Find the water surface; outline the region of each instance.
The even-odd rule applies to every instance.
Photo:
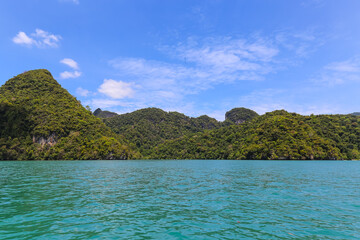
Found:
[[[0,239],[175,239],[360,239],[360,162],[348,161],[245,161],[181,160],[179,161],[46,161],[24,162],[0,162]]]

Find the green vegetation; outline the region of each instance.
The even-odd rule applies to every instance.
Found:
[[[91,112],[85,109],[76,98],[71,95],[54,80],[50,72],[46,70],[32,70],[19,75],[7,81],[0,89],[0,160],[15,159],[25,159],[29,160],[38,159],[125,159],[139,157],[138,154],[127,147],[126,142],[119,136],[115,134],[99,119],[93,116]]]
[[[267,113],[261,116],[247,108],[235,108],[226,113],[226,121],[220,122],[207,116],[192,118],[177,112],[166,112],[157,108],[148,108],[121,115],[98,109],[93,114],[56,82],[47,70],[34,70],[19,75],[7,81],[0,89],[0,160],[71,159],[128,159],[143,158],[166,159],[328,159],[360,159],[360,116],[356,113],[345,115],[317,115],[305,116],[280,110]]]
[[[167,140],[178,138],[182,136],[201,131],[205,129],[213,129],[221,127],[221,123],[214,119],[207,116],[201,116],[197,118],[191,118],[177,112],[166,112],[157,108],[146,108],[129,113],[103,119],[106,125],[110,127],[115,132],[123,136],[134,144],[144,156],[148,156],[152,151],[153,148],[159,144],[163,143]]]
[[[360,159],[360,118],[356,116],[346,115],[335,115],[303,116],[282,110],[265,114],[241,125],[233,125],[210,131],[185,136],[178,139],[169,141],[155,148],[149,158],[172,159]]]

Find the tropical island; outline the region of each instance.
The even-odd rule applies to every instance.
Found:
[[[132,159],[251,159],[274,160],[344,160],[360,159],[360,113],[346,114],[305,116],[283,110],[279,110],[260,115],[249,109],[238,107],[227,112],[225,121],[221,122],[205,115],[195,118],[176,112],[167,112],[157,108],[147,108],[124,114],[119,114],[98,109],[93,112],[86,108],[54,79],[48,70],[41,69],[24,72],[10,79],[0,88],[0,160],[61,160]]]

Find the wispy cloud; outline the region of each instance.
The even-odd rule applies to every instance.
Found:
[[[81,96],[84,97],[86,97],[90,95],[91,93],[89,90],[81,88],[82,87],[78,87],[76,90],[76,93]]]
[[[35,32],[28,35],[24,32],[20,31],[12,40],[15,44],[31,47],[31,46],[35,46],[39,48],[50,47],[56,47],[60,46],[58,44],[61,39],[61,35],[55,35],[40,29],[36,29]]]
[[[340,62],[336,62],[328,64],[330,65],[325,66],[325,69],[332,71],[339,72],[344,72],[349,73],[360,72],[360,58],[356,57],[358,58],[353,58],[346,61]]]
[[[77,71],[71,72],[67,71],[63,71],[65,72],[60,73],[60,78],[63,79],[73,78],[77,78],[81,76],[81,72]]]
[[[76,78],[80,77],[82,74],[79,70],[78,72],[79,68],[78,63],[74,60],[69,58],[65,58],[61,60],[60,59],[60,63],[64,64],[73,69],[75,71],[69,72],[70,71],[65,71],[59,74],[61,79]]]
[[[257,39],[254,41],[247,41],[243,39],[234,39],[227,37],[228,38],[212,39],[207,39],[203,44],[192,41],[186,44],[182,44],[175,48],[168,48],[168,52],[178,58],[193,63],[199,67],[204,67],[214,69],[215,72],[220,73],[227,71],[233,72],[242,71],[259,71],[264,67],[264,63],[269,62],[279,53],[279,49],[275,46],[274,46],[269,42],[262,41],[261,39]]]
[[[345,61],[338,62],[334,62],[327,65],[321,70],[319,74],[311,79],[314,82],[321,85],[333,86],[353,82],[360,82],[360,57],[354,57]]]
[[[79,68],[78,63],[72,59],[68,58],[65,58],[61,60],[60,63],[62,63],[74,69],[74,70],[78,70]]]
[[[327,103],[325,104],[321,102],[315,103],[316,99],[309,102],[303,102],[299,105],[299,97],[304,93],[304,89],[277,89],[267,88],[269,89],[256,90],[252,92],[247,95],[241,97],[237,103],[241,106],[247,107],[255,111],[260,114],[277,110],[283,109],[290,112],[294,112],[305,115],[316,114],[328,114],[336,112],[343,112],[338,107],[332,103]]]
[[[302,31],[294,32],[289,29],[281,30],[276,33],[274,38],[275,44],[281,48],[283,48],[283,52],[291,52],[294,59],[287,61],[292,61],[296,63],[299,59],[307,58],[311,53],[316,51],[320,46],[324,45],[326,37],[324,36],[314,27],[314,28]]]
[[[303,58],[305,54],[299,54],[300,49],[306,49],[302,45],[316,40],[315,35],[300,33],[296,36],[283,33],[280,39],[278,31],[272,38],[266,38],[256,34],[247,39],[241,38],[222,37],[201,39],[191,38],[176,45],[158,47],[159,51],[168,56],[168,61],[159,61],[150,59],[119,57],[108,62],[116,72],[115,78],[122,81],[115,81],[105,82],[100,86],[99,91],[107,96],[107,100],[121,99],[122,107],[135,109],[143,107],[156,106],[165,109],[178,109],[179,105],[193,106],[186,96],[197,94],[220,85],[227,85],[242,81],[260,81],[265,80],[267,75],[283,69],[293,64],[287,57],[292,56],[292,60]],[[193,107],[184,113],[195,112],[204,112]],[[133,85],[123,85],[130,81]],[[128,87],[128,91],[124,91],[124,87]]]
[[[227,38],[200,45],[184,44],[173,47],[163,47],[162,51],[177,59],[177,63],[173,63],[136,58],[118,58],[110,61],[110,65],[117,70],[120,77],[133,79],[147,91],[169,92],[173,92],[173,95],[182,94],[180,95],[194,94],[222,83],[230,83],[242,80],[262,80],[264,75],[276,70],[271,65],[279,50],[270,44],[259,42],[248,43],[244,40],[234,40]]]

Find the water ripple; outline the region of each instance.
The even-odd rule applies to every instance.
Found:
[[[0,162],[0,239],[7,239],[248,239],[360,239],[360,234],[360,162],[347,162],[318,161],[311,162],[289,161],[189,161],[94,161]]]

